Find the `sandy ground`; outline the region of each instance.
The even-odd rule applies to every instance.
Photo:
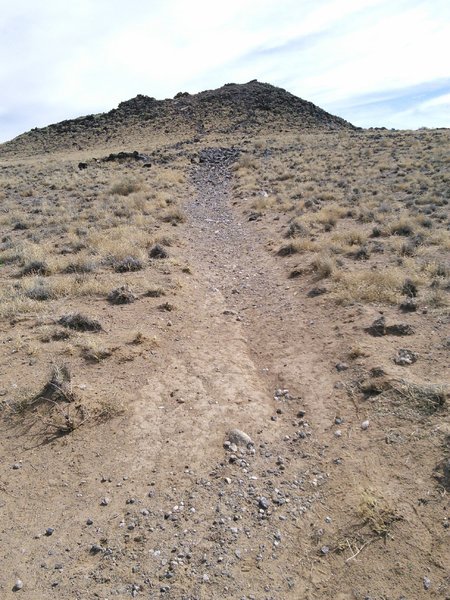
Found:
[[[267,249],[279,224],[275,217],[250,222],[233,200],[230,169],[206,163],[191,167],[196,194],[186,203],[182,251],[191,272],[177,273],[183,284],[166,298],[174,310],[165,312],[155,310],[161,299],[146,299],[127,306],[104,309],[99,303],[83,303],[122,341],[135,329],[158,333],[159,344],[131,347],[73,380],[78,396],[101,395],[120,405],[124,411],[103,421],[88,422],[67,436],[47,438],[31,416],[2,420],[0,443],[0,598],[76,598],[265,599],[411,600],[422,598],[450,598],[448,494],[434,477],[436,465],[443,460],[450,430],[446,409],[427,416],[393,409],[374,397],[348,393],[376,366],[394,375],[404,372],[389,359],[404,342],[393,337],[373,338],[363,330],[380,314],[371,306],[336,307],[324,296],[308,298],[309,287],[287,277],[299,258],[282,261]],[[443,350],[418,367],[443,382],[449,377]],[[341,371],[337,369],[354,341],[362,341],[368,352]],[[416,313],[400,318],[417,327],[416,347],[422,335],[443,338],[443,328],[421,334],[422,315]],[[255,444],[223,447],[234,427],[246,432]],[[17,379],[28,377],[25,359],[12,363]],[[384,312],[387,319],[399,321],[395,307]],[[2,342],[6,348],[9,324],[2,328]],[[24,587],[14,592],[17,577]],[[26,332],[27,322],[15,325]]]

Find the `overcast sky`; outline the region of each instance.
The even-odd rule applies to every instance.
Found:
[[[179,91],[196,92],[221,86],[228,82],[243,83],[255,78],[281,87],[359,126],[381,126],[403,128],[450,126],[450,0],[220,0],[76,0],[67,3],[60,0],[0,0],[0,141],[4,141],[31,128],[86,114],[107,111],[139,93],[160,99],[172,97]]]

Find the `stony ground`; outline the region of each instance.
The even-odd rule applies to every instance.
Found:
[[[110,358],[82,367],[78,357],[68,359],[75,371],[71,389],[77,401],[99,397],[118,409],[79,424],[73,432],[53,431],[35,412],[12,415],[5,410],[1,426],[0,485],[1,598],[136,598],[281,600],[286,599],[390,600],[450,597],[447,451],[450,432],[446,405],[419,406],[411,388],[393,389],[388,375],[397,376],[403,367],[393,365],[391,358],[406,343],[396,335],[373,336],[366,330],[381,314],[374,304],[335,305],[322,294],[307,293],[314,287],[288,275],[301,259],[297,256],[282,260],[272,251],[274,234],[285,224],[277,213],[245,214],[233,191],[238,149],[203,149],[188,171],[191,193],[182,207],[187,221],[179,227],[179,263],[158,263],[157,279],[168,288],[167,298],[147,298],[117,307],[105,306],[100,300],[58,299],[53,303],[53,313],[77,309],[103,321],[106,335],[122,347]],[[441,346],[449,324],[445,314],[399,313],[398,307],[382,307],[387,326],[402,322],[414,329],[415,350],[427,340],[436,344],[434,355],[417,369],[430,372],[436,385],[448,380],[448,348]],[[39,326],[39,316],[2,324],[2,368],[10,385],[33,384],[48,361],[10,350],[11,334],[27,337]],[[364,351],[349,361],[349,347],[362,340]],[[130,341],[135,329],[145,333],[144,340]],[[147,341],[156,332],[158,342]]]

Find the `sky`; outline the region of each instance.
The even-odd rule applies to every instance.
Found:
[[[231,83],[244,83],[253,79],[279,86],[358,126],[409,129],[424,127],[450,127],[450,0],[220,0],[77,0],[67,3],[60,0],[0,0],[0,143],[32,128],[83,115],[107,111],[140,93],[160,99],[170,98],[180,91],[193,93]]]

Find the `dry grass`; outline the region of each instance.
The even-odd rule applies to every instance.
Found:
[[[78,170],[71,157],[54,156],[18,166],[13,161],[4,169],[0,184],[2,203],[0,210],[0,224],[4,232],[0,248],[0,264],[2,268],[2,285],[0,293],[0,316],[9,317],[28,312],[40,312],[55,300],[91,296],[104,297],[112,288],[124,284],[122,276],[134,271],[146,271],[149,267],[148,252],[165,228],[184,223],[185,217],[180,205],[181,194],[186,188],[185,174],[175,160],[171,167],[153,165],[151,171],[132,164],[89,163],[89,168],[83,171]],[[18,283],[11,278],[20,278]]]
[[[447,175],[450,138],[446,131],[423,131],[419,132],[365,132],[360,134],[343,132],[333,137],[318,133],[256,142],[235,165],[234,193],[243,202],[243,213],[256,209],[277,215],[282,225],[277,254],[286,259],[295,254],[302,254],[302,261],[310,258],[317,273],[331,278],[331,298],[340,303],[362,302],[396,304],[401,298],[401,282],[409,276],[419,280],[422,297],[435,310],[444,310],[448,304],[448,289],[443,282],[449,278],[450,250],[450,222],[448,206],[450,199]],[[338,258],[333,265],[324,263],[323,254]]]

